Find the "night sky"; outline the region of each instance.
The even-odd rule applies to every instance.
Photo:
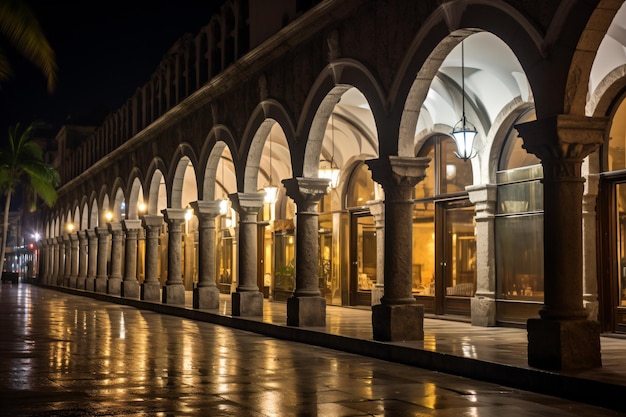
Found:
[[[35,122],[45,124],[53,135],[66,120],[88,120],[94,116],[103,116],[118,108],[141,86],[147,82],[165,54],[180,36],[188,32],[195,36],[203,26],[208,24],[213,12],[218,10],[223,0],[192,1],[186,0],[153,2],[154,6],[148,7],[150,3],[130,1],[69,1],[27,0],[41,24],[44,32],[56,54],[58,69],[57,89],[51,94],[47,92],[45,79],[38,69],[20,56],[2,39],[1,45],[7,54],[14,71],[14,77],[0,84],[0,142],[5,142],[7,127],[18,122],[25,124]]]

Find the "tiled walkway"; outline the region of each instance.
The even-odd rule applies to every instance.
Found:
[[[190,292],[185,306],[175,306],[141,301],[71,289],[52,287],[59,290],[163,313],[214,323],[245,330],[277,338],[330,348],[480,380],[526,390],[603,406],[626,412],[626,339],[608,335],[601,336],[602,360],[604,366],[596,369],[572,372],[554,372],[530,368],[527,363],[527,334],[525,329],[494,327],[489,328],[475,327],[467,323],[431,318],[424,320],[425,341],[397,342],[377,342],[372,339],[371,312],[367,309],[327,306],[326,328],[316,327],[302,328],[286,326],[286,303],[264,301],[264,317],[231,317],[230,296],[222,296],[219,310],[193,310]]]

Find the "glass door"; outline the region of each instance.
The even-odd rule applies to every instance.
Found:
[[[368,212],[355,212],[352,216],[352,221],[351,258],[350,305],[371,305],[371,291],[374,287],[376,283],[377,261],[376,231],[374,217]]]
[[[435,280],[436,294],[435,306],[436,314],[448,314],[466,316],[470,316],[470,300],[476,290],[476,243],[474,231],[475,226],[474,219],[474,208],[468,199],[438,203],[438,214],[441,218],[440,227],[437,234],[440,238],[437,247],[437,259],[439,259],[439,273]]]

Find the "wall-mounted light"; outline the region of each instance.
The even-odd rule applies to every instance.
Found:
[[[68,222],[66,225],[66,229],[68,233],[73,233],[75,229],[75,228],[74,224],[72,222]]]
[[[138,205],[138,213],[141,215],[145,214],[147,211],[147,206],[144,202],[140,202]]]
[[[466,119],[465,110],[465,99],[464,76],[464,44],[462,40],[461,45],[461,69],[462,91],[462,117],[460,121],[455,124],[451,133],[458,149],[454,154],[460,159],[465,161],[477,155],[473,147],[474,140],[477,133],[476,127]]]
[[[113,213],[111,211],[107,211],[105,214],[105,218],[107,222],[111,222],[113,218]]]

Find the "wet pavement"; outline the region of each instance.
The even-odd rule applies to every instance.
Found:
[[[317,346],[278,339],[259,334],[155,311],[21,283],[0,285],[0,416],[368,416],[608,416],[625,415],[608,409],[504,386]],[[330,313],[328,326],[341,327]],[[256,322],[267,322],[273,307],[269,307],[265,317]],[[362,313],[347,308],[348,315]]]

